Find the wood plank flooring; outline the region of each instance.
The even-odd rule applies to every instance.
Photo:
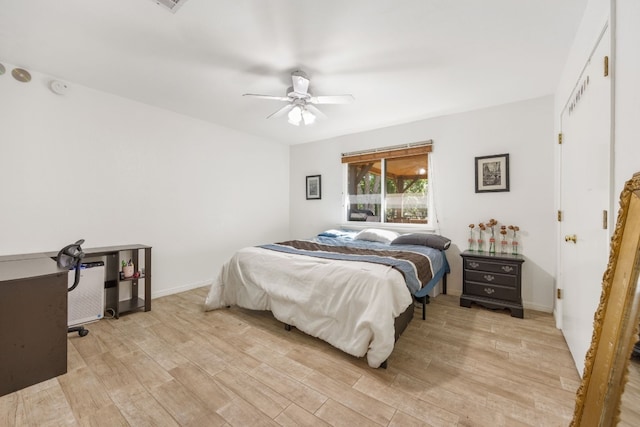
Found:
[[[421,307],[396,345],[387,369],[370,369],[363,358],[355,358],[295,329],[289,332],[268,312],[256,312],[235,308],[204,312],[202,306],[207,289],[202,288],[154,300],[153,311],[128,314],[118,319],[105,319],[89,325],[89,336],[68,335],[68,373],[0,398],[0,426],[424,426],[567,426],[572,416],[579,378],[564,340],[551,315],[525,309],[525,319],[512,318],[507,311],[492,311],[478,307],[460,308],[458,297],[440,295],[427,306],[427,321],[420,320]]]

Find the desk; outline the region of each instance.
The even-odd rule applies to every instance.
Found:
[[[0,256],[0,396],[7,394],[67,372],[67,291],[68,271],[59,269],[54,261],[45,254]]]

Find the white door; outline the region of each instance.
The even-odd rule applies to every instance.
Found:
[[[594,50],[561,117],[560,203],[562,218],[560,223],[559,284],[563,294],[561,300],[562,330],[578,370],[582,376],[586,353],[591,343],[594,314],[600,299],[602,278],[607,264],[609,247],[609,232],[603,212],[609,210],[610,186],[611,108],[611,77],[604,75],[604,58],[610,56],[610,31],[606,29]]]

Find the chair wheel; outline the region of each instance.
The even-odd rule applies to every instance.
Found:
[[[78,333],[80,337],[84,337],[84,336],[88,335],[89,331],[90,330],[84,329],[82,329],[78,331]]]

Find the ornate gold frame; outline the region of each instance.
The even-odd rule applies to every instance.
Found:
[[[608,265],[603,278],[602,291],[599,306],[594,316],[594,328],[591,345],[586,356],[582,382],[577,392],[575,410],[571,426],[577,427],[598,426],[615,426],[619,420],[620,400],[626,381],[631,350],[638,337],[637,333],[639,320],[636,290],[640,268],[640,172],[637,172],[625,185],[620,197],[620,205],[616,226],[611,243]]]

